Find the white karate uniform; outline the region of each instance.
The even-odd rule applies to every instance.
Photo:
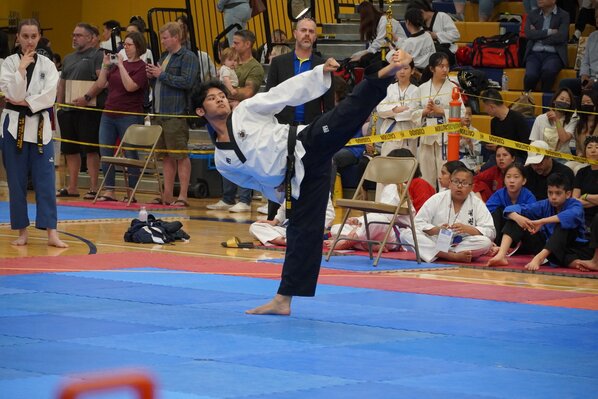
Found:
[[[279,223],[275,226],[257,221],[251,224],[249,228],[250,234],[266,246],[274,246],[271,241],[277,238],[282,237],[286,239],[286,228],[288,223],[288,219],[286,219],[286,209],[284,205],[280,207],[274,219]],[[329,196],[326,212],[325,224],[324,229],[326,229],[330,227],[334,221],[336,215],[334,207],[330,197]]]
[[[458,47],[456,43],[460,40],[460,34],[451,16],[443,12],[437,12],[436,17],[433,21],[431,28],[431,30],[437,34],[438,42],[442,44],[446,43],[450,44],[449,50],[453,53],[457,52]]]
[[[388,224],[392,222],[392,214],[368,213],[367,218],[369,223],[374,222],[381,222],[369,224],[369,230],[370,240],[375,240],[382,241],[388,227]],[[343,236],[347,236],[354,230],[357,235],[356,239],[367,240],[367,235],[364,217],[359,215],[359,226],[345,224],[340,231],[341,224],[336,224],[331,227],[331,234],[333,238],[340,233]],[[400,199],[396,184],[390,184],[383,187],[379,202],[392,205],[397,205]],[[410,226],[409,215],[399,215],[395,221],[395,223],[398,227],[403,226]],[[356,242],[353,247],[357,249],[366,250],[368,249],[367,243]],[[394,229],[389,236],[388,241],[393,242],[400,242]],[[398,250],[400,245],[387,245],[387,250]],[[409,229],[406,230],[411,234]]]
[[[381,48],[389,46],[385,39],[386,37],[386,31],[387,19],[386,15],[382,15],[377,25],[376,36],[369,44],[368,48],[353,54],[352,57],[361,56],[365,55],[367,53],[371,53],[373,54],[381,50]],[[398,21],[393,18],[391,21],[393,40],[396,46],[400,47],[407,38],[405,31],[399,21]]]
[[[421,126],[421,115],[422,111],[417,101],[419,91],[417,86],[410,84],[405,91],[401,90],[398,83],[394,83],[388,87],[385,99],[377,106],[376,110],[380,118],[384,118],[379,129],[379,134],[383,134],[388,133],[389,128],[396,122],[391,131],[398,131],[410,129]],[[381,150],[381,155],[385,156],[393,150],[400,148],[406,148],[410,150],[414,156],[417,154],[417,138],[383,142]],[[409,109],[399,113],[392,111],[394,107],[407,105]]]
[[[420,144],[417,155],[422,175],[423,178],[434,187],[436,187],[440,171],[447,158],[446,153],[446,147],[448,140],[447,132],[444,133],[420,137]],[[446,79],[438,92],[432,87],[432,79],[419,86],[419,91],[416,95],[418,99],[418,106],[423,110],[427,105],[429,99],[432,98],[435,104],[444,109],[444,117],[436,118],[431,118],[422,116],[422,125],[426,126],[447,123],[449,119],[449,104],[452,100],[452,89],[457,85],[448,79]],[[461,115],[465,114],[465,108],[461,99]]]
[[[322,96],[331,87],[331,75],[323,72],[323,64],[302,73],[273,87],[266,93],[260,93],[239,103],[232,115],[232,127],[234,139],[240,150],[246,158],[246,163],[241,162],[233,149],[215,148],[215,164],[220,173],[237,185],[262,192],[267,198],[278,203],[283,203],[285,192],[276,190],[285,180],[287,149],[287,142],[290,126],[278,123],[275,114],[279,113],[286,106],[298,106]],[[295,150],[295,174],[291,181],[293,198],[298,199],[300,194],[300,185],[305,175],[305,171],[302,159],[306,152],[301,140],[297,140]],[[298,126],[297,133],[302,130],[307,126]]]
[[[429,32],[422,29],[408,38],[398,47],[410,54],[413,58],[415,66],[420,69],[428,68],[430,56],[436,52],[435,44]]]
[[[446,223],[453,226],[456,222],[473,226],[482,234],[473,236],[464,235],[462,241],[455,246],[451,247],[450,252],[472,251],[473,258],[484,255],[492,246],[496,233],[492,217],[483,201],[472,193],[468,196],[458,214],[454,212],[450,189],[436,194],[426,201],[415,218],[416,231],[420,255],[425,262],[432,262],[436,260],[438,252],[436,248],[436,243],[438,236],[431,236],[423,232]],[[401,241],[407,244],[414,245],[411,232],[407,229],[401,229]],[[411,246],[409,250],[415,250]]]
[[[46,57],[38,54],[31,81],[27,88],[27,81],[18,70],[20,63],[20,58],[18,54],[13,54],[4,60],[0,75],[0,89],[6,97],[17,101],[26,100],[30,109],[33,113],[52,107],[55,101],[59,75],[53,62]],[[4,109],[0,122],[0,138],[7,130],[16,140],[17,136],[19,112],[12,110]],[[37,143],[38,115],[25,116],[24,142]],[[45,145],[49,143],[52,137],[52,128],[49,112],[43,112],[43,134],[42,143]],[[9,117],[9,122],[6,130],[4,126],[6,117]]]

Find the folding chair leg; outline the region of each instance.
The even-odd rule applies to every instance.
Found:
[[[363,214],[364,218],[364,224],[366,233],[366,237],[368,248],[369,256],[370,260],[374,260],[373,255],[372,244],[369,231],[369,224],[367,218],[367,214],[364,210]]]
[[[335,247],[338,242],[341,235],[341,233],[350,213],[350,209],[348,209],[345,213],[345,214],[338,233],[335,237],[330,247],[327,255],[325,259],[327,261],[329,261]]]

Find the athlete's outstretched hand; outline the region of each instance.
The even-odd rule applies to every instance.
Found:
[[[328,58],[325,63],[323,69],[325,73],[328,72],[335,72],[340,66],[340,64],[333,58]]]

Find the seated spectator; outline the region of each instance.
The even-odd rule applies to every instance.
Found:
[[[504,175],[507,169],[515,160],[514,151],[508,147],[498,146],[496,150],[496,165],[493,166],[477,174],[474,178],[474,182],[473,191],[485,202],[489,199],[491,195],[499,189],[503,187],[504,179]]]
[[[425,180],[423,178],[419,167],[418,165],[415,172],[408,190],[409,190],[409,195],[416,212],[418,212],[427,200],[436,193],[435,189]],[[414,157],[413,153],[409,150],[405,148],[397,149],[390,152],[387,156],[392,157],[401,157],[410,158]]]
[[[366,66],[381,59],[380,54],[381,49],[390,45],[386,42],[386,26],[388,22],[386,14],[380,11],[369,1],[363,1],[357,8],[360,18],[360,25],[359,30],[360,36],[360,40],[368,42],[368,49],[354,53],[350,58],[354,61],[359,61],[361,66]],[[390,22],[392,26],[393,41],[399,48],[403,41],[406,37],[405,31],[397,20],[393,19]]]
[[[379,129],[379,134],[383,134],[395,131],[400,131],[415,128],[421,126],[421,117],[422,111],[419,107],[417,101],[419,94],[417,86],[413,85],[410,80],[414,72],[414,65],[413,61],[409,66],[402,69],[397,72],[396,77],[397,82],[390,85],[387,89],[387,96],[376,108],[379,117],[383,119]],[[383,142],[381,149],[381,155],[385,156],[395,149],[400,148],[408,148],[412,154],[416,154],[418,138],[406,139]]]
[[[440,175],[439,173],[438,179],[439,191],[443,191],[449,188],[451,176],[454,171],[458,168],[464,168],[467,166],[461,161],[447,161],[441,168]]]
[[[571,185],[573,183],[574,175],[572,170],[563,164],[555,161],[550,157],[537,153],[529,152],[525,165],[527,180],[525,187],[529,189],[538,200],[547,199],[547,178],[554,173],[559,173],[569,180]],[[543,141],[534,141],[529,145],[536,147],[546,149],[550,149],[547,143]]]
[[[591,226],[594,220],[598,218],[598,165],[589,165],[580,169],[575,177],[574,182],[573,197],[581,201],[585,212],[585,223],[587,227]],[[598,136],[588,136],[585,141],[585,156],[591,160],[598,160]]]
[[[424,24],[423,13],[420,9],[412,8],[405,13],[405,26],[411,36],[407,38],[401,43],[396,43],[395,45],[412,55],[414,62],[416,68],[421,71],[428,66],[430,56],[436,52],[434,41],[430,33],[424,29]]]
[[[341,231],[340,230],[341,224],[336,224],[331,227],[331,237],[334,238],[337,234],[346,239],[339,241],[334,248],[337,250],[349,249],[368,250],[368,244],[354,240],[367,240],[369,232],[369,239],[374,240],[382,241],[387,230],[389,222],[401,226],[410,225],[409,215],[399,215],[397,220],[392,221],[393,215],[389,214],[375,213],[368,213],[367,218],[369,226],[366,232],[365,220],[363,216],[349,218]],[[379,202],[392,205],[398,205],[400,198],[397,185],[390,184],[383,187]],[[399,249],[401,245],[393,244],[386,244],[382,252],[395,251]],[[388,238],[388,242],[399,242],[399,238],[395,229],[393,229]],[[333,239],[324,242],[325,247],[329,247],[333,244]],[[375,251],[379,250],[379,246],[375,245],[371,248]]]
[[[536,202],[536,198],[527,188],[523,187],[526,182],[526,177],[525,170],[521,164],[517,163],[513,163],[506,168],[504,176],[504,187],[493,193],[486,203],[488,209],[492,215],[497,234],[495,242],[500,245],[505,220],[503,217],[503,212],[506,207],[517,204],[522,205]]]
[[[530,141],[540,140],[546,142],[551,150],[571,154],[570,142],[574,135],[579,118],[573,113],[576,108],[575,102],[573,95],[569,89],[563,88],[555,92],[551,104],[554,108],[545,113],[538,116],[535,120],[530,133]]]
[[[598,92],[594,91],[584,90],[582,97],[581,97],[579,110],[577,114],[579,115],[579,120],[576,126],[574,138],[575,142],[575,154],[578,156],[585,157],[585,146],[584,144],[587,137],[598,135],[598,120],[595,114],[598,110]],[[577,161],[568,161],[564,164],[572,169],[575,175],[582,168],[588,165]]]
[[[547,199],[541,200],[531,204],[523,205],[512,205],[505,208],[504,217],[508,219],[502,231],[503,235],[498,252],[488,262],[487,266],[503,266],[508,265],[507,252],[513,243],[520,243],[520,253],[536,254],[532,260],[524,266],[528,270],[538,270],[546,259],[558,266],[575,267],[578,260],[586,260],[591,258],[592,254],[584,237],[585,232],[583,210],[581,203],[575,199],[571,198],[571,181],[559,173],[555,173],[548,177],[547,188]]]
[[[560,87],[568,87],[577,96],[581,95],[582,90],[589,90],[598,91],[598,31],[594,31],[588,37],[579,72],[579,78],[568,78],[560,81]]]
[[[286,231],[289,220],[286,217],[286,210],[284,206],[280,206],[273,220],[258,220],[250,225],[249,230],[250,234],[258,240],[265,246],[286,246]],[[335,210],[330,198],[329,197],[326,211],[324,231],[325,230],[329,229],[335,218]]]
[[[579,13],[575,22],[575,30],[569,42],[571,44],[577,44],[582,34],[585,29],[586,25],[596,26],[596,18],[594,5],[592,0],[581,0],[579,11]]]
[[[422,10],[424,21],[424,27],[430,34],[435,43],[436,51],[441,51],[447,54],[451,65],[455,65],[455,53],[458,47],[456,43],[460,38],[460,34],[452,18],[446,13],[434,11],[431,0],[411,0],[407,7],[407,11],[412,8],[418,9]]]
[[[449,190],[434,195],[422,206],[415,219],[420,255],[425,262],[432,262],[439,258],[450,261],[469,263],[474,259],[485,254],[491,247],[496,234],[491,214],[481,200],[472,193],[473,173],[465,168],[458,168],[452,173]],[[406,231],[401,231],[401,242],[413,245],[413,236]],[[441,235],[443,240],[438,242]]]
[[[511,109],[506,106],[499,91],[494,89],[490,89],[483,92],[481,100],[484,105],[485,112],[492,117],[490,133],[495,136],[527,144],[529,143],[530,129],[525,117],[519,112]],[[495,165],[495,159],[496,144],[484,143],[482,149],[483,155],[489,166]],[[516,156],[521,163],[525,161],[527,154],[525,151],[517,151]]]
[[[272,63],[272,59],[280,55],[286,54],[291,52],[291,48],[286,45],[282,45],[278,44],[279,45],[274,45],[270,54],[268,58],[268,64]]]
[[[283,30],[279,29],[275,29],[272,33],[272,49],[269,53],[268,43],[264,43],[263,45],[259,47],[257,51],[259,55],[259,59],[260,63],[265,64],[270,63],[270,57],[276,46],[281,46],[286,47],[290,49],[287,43],[288,41],[287,34]],[[279,55],[283,53],[277,54]]]
[[[539,81],[541,84],[541,91],[550,92],[560,70],[568,65],[568,52],[567,48],[569,25],[569,14],[560,8],[556,6],[556,0],[543,0],[539,5],[539,9],[527,15],[525,26],[525,34],[528,41],[524,58],[525,68],[524,91],[535,91]]]
[[[478,17],[480,22],[486,22],[490,21],[494,13],[494,9],[497,4],[501,2],[501,0],[476,0],[479,4],[478,13]]]

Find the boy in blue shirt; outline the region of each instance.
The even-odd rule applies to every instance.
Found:
[[[541,264],[547,259],[557,265],[575,268],[578,259],[589,259],[593,256],[584,237],[585,231],[583,207],[578,200],[571,198],[572,189],[570,180],[557,172],[548,177],[547,184],[548,199],[538,201],[534,203],[521,205],[517,204],[506,207],[503,216],[508,219],[503,229],[503,236],[498,253],[488,261],[488,266],[499,266],[508,265],[507,252],[513,243],[521,243],[520,251],[535,254],[534,258],[524,267],[531,271],[538,270]]]

